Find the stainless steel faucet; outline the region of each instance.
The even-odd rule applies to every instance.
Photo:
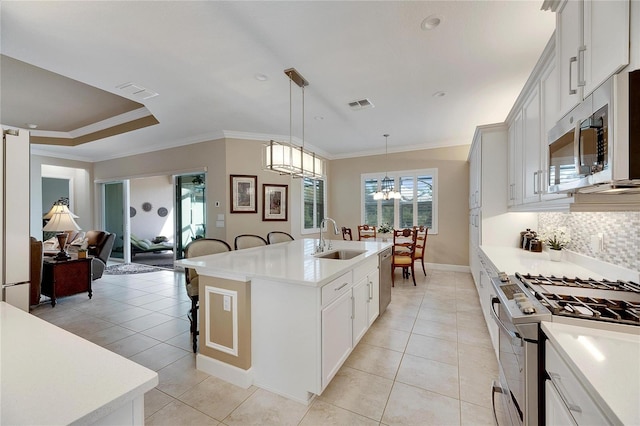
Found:
[[[331,221],[333,224],[335,236],[336,235],[340,234],[339,233],[338,227],[336,223],[333,219],[329,217],[325,217],[320,223],[320,227],[319,244],[317,248],[316,253],[319,253],[324,252],[326,244],[324,239],[323,238],[323,229],[327,221]],[[331,248],[331,243],[329,243],[329,251]]]

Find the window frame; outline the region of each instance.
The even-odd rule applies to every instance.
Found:
[[[413,209],[414,226],[420,225],[416,223],[417,216],[418,203],[416,195],[417,188],[416,181],[419,176],[431,176],[432,180],[432,225],[429,229],[429,234],[438,234],[438,168],[429,168],[425,169],[405,170],[396,171],[369,173],[361,174],[361,223],[365,223],[366,214],[365,197],[365,181],[372,179],[378,179],[378,191],[380,188],[380,184],[385,175],[394,180],[394,188],[398,188],[399,178],[413,177],[414,180]],[[400,208],[400,200],[394,198],[394,221],[393,225],[394,229],[398,229]],[[382,202],[385,200],[377,200],[377,220],[380,222],[382,215]],[[377,227],[381,224],[377,223]]]
[[[324,186],[323,195],[323,214],[326,219],[327,215],[327,181],[326,177],[313,179],[311,178],[301,178],[300,182],[301,194],[301,218],[300,223],[301,229],[300,231],[301,235],[306,235],[320,232],[319,224],[315,216],[317,211],[317,192],[314,186],[314,198],[313,202],[314,222],[317,226],[313,228],[305,228],[305,179],[313,181],[322,181]]]

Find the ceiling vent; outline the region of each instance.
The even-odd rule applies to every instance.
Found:
[[[373,103],[368,99],[365,98],[365,99],[349,102],[349,107],[353,110],[360,110],[374,107]]]
[[[143,100],[158,96],[158,93],[154,92],[139,85],[134,83],[125,83],[116,87],[123,91],[125,95],[128,95],[138,99]]]

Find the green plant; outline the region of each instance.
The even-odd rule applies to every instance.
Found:
[[[557,229],[545,233],[542,239],[543,242],[550,248],[554,250],[561,250],[567,246],[570,242],[570,240],[566,233],[563,229]]]
[[[393,227],[387,223],[384,223],[380,225],[377,230],[378,233],[389,233],[393,232]]]

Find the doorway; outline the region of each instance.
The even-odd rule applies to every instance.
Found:
[[[179,175],[175,177],[176,199],[176,259],[180,259],[184,258],[184,248],[192,241],[206,236],[206,173],[199,173],[197,174],[191,174]]]
[[[125,226],[124,206],[125,202],[124,193],[124,185],[122,182],[104,183],[104,219],[105,231],[111,233],[115,233],[116,236],[113,248],[111,253],[111,257],[121,259],[125,258],[124,242]]]

